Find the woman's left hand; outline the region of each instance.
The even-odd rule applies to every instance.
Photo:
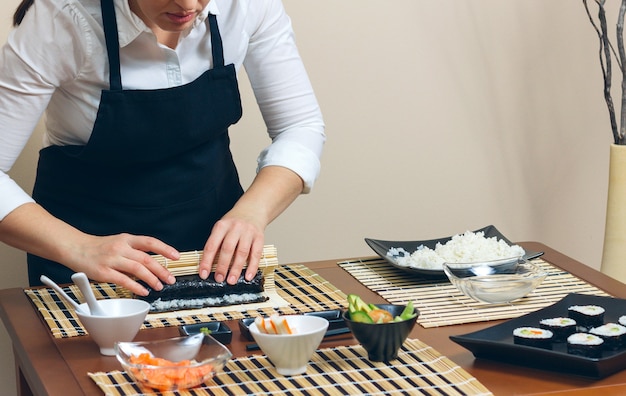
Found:
[[[202,262],[200,266],[200,276],[205,279],[211,271],[212,264],[217,256],[217,263],[215,273],[215,279],[218,283],[223,281],[228,273],[227,283],[232,285],[236,283],[246,263],[248,264],[245,274],[245,279],[250,280],[255,276],[264,246],[264,227],[234,210],[232,210],[216,223],[206,244],[204,249]]]
[[[215,270],[215,281],[220,282],[225,280],[229,284],[236,284],[246,263],[245,280],[251,280],[257,272],[264,247],[264,235],[265,227],[289,206],[303,190],[303,180],[295,173],[287,168],[276,166],[267,166],[260,170],[251,186],[243,195],[231,210],[222,217],[214,226],[203,251],[203,257],[199,266],[199,274],[205,280],[212,270],[212,265],[217,256],[217,264]]]

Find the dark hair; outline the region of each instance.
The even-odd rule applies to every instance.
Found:
[[[13,16],[13,24],[14,26],[18,26],[22,21],[25,15],[28,10],[33,4],[34,0],[22,0],[20,4],[18,6]]]

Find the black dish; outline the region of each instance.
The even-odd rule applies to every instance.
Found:
[[[414,318],[397,322],[394,321],[380,324],[374,323],[370,323],[356,322],[350,319],[350,315],[348,311],[343,312],[343,318],[357,340],[364,348],[368,352],[368,360],[378,362],[389,362],[397,358],[399,349],[410,333],[415,325],[419,314],[418,309],[415,309],[416,316]],[[393,317],[400,315],[407,305],[381,304],[376,304],[378,308],[384,309],[391,313]]]
[[[365,242],[382,258],[388,262],[393,266],[416,276],[438,279],[447,279],[443,269],[432,269],[407,267],[398,265],[392,257],[386,256],[390,248],[402,248],[411,253],[415,251],[419,245],[423,245],[433,250],[438,243],[444,244],[452,239],[452,236],[442,238],[418,241],[393,241],[365,238]],[[490,225],[474,231],[474,233],[480,232],[484,232],[485,238],[497,237],[498,240],[503,239],[509,246],[514,244],[498,231],[495,226]],[[526,251],[524,258],[528,260],[541,256],[543,252],[534,252]]]
[[[344,333],[336,330],[345,329],[347,334],[349,331],[346,324],[341,316],[342,311],[338,309],[334,310],[321,311],[304,313],[303,315],[309,315],[323,317],[329,321],[329,325],[325,336]],[[251,341],[255,341],[249,331],[249,326],[254,322],[255,318],[244,318],[239,320],[239,327],[242,335],[247,339]]]
[[[210,336],[219,342],[223,344],[230,344],[232,340],[232,332],[229,327],[225,324],[221,322],[205,322],[196,324],[184,325],[178,328],[181,335],[186,336],[192,335],[200,333],[202,328],[207,328],[210,332]]]
[[[450,339],[472,352],[476,358],[482,358],[535,368],[561,372],[599,379],[610,375],[626,368],[626,348],[613,351],[604,350],[601,358],[590,358],[567,353],[566,343],[554,343],[552,350],[543,349],[514,344],[512,332],[515,328],[525,326],[539,326],[539,322],[543,319],[568,315],[568,307],[574,305],[598,305],[606,309],[604,323],[617,323],[620,316],[626,315],[626,300],[616,298],[571,293],[558,302],[548,307],[482,330],[458,336],[451,336]]]

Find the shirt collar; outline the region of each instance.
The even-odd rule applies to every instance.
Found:
[[[116,17],[118,28],[118,34],[120,47],[125,47],[138,37],[141,33],[146,32],[151,33],[151,31],[140,18],[131,11],[128,0],[115,0]],[[195,29],[207,19],[209,13],[217,15],[219,14],[219,10],[215,0],[211,0],[201,13],[197,17],[192,26],[189,30]],[[184,34],[189,34],[189,31]]]

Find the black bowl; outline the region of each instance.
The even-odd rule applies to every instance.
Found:
[[[351,321],[349,311],[343,311],[343,318],[357,340],[366,349],[369,361],[384,362],[388,362],[397,358],[398,351],[412,330],[417,320],[419,313],[418,309],[413,310],[417,315],[413,318],[405,321],[382,323],[381,324],[357,322]],[[389,311],[394,317],[400,315],[406,306],[404,305],[382,304],[375,304],[380,308]]]

